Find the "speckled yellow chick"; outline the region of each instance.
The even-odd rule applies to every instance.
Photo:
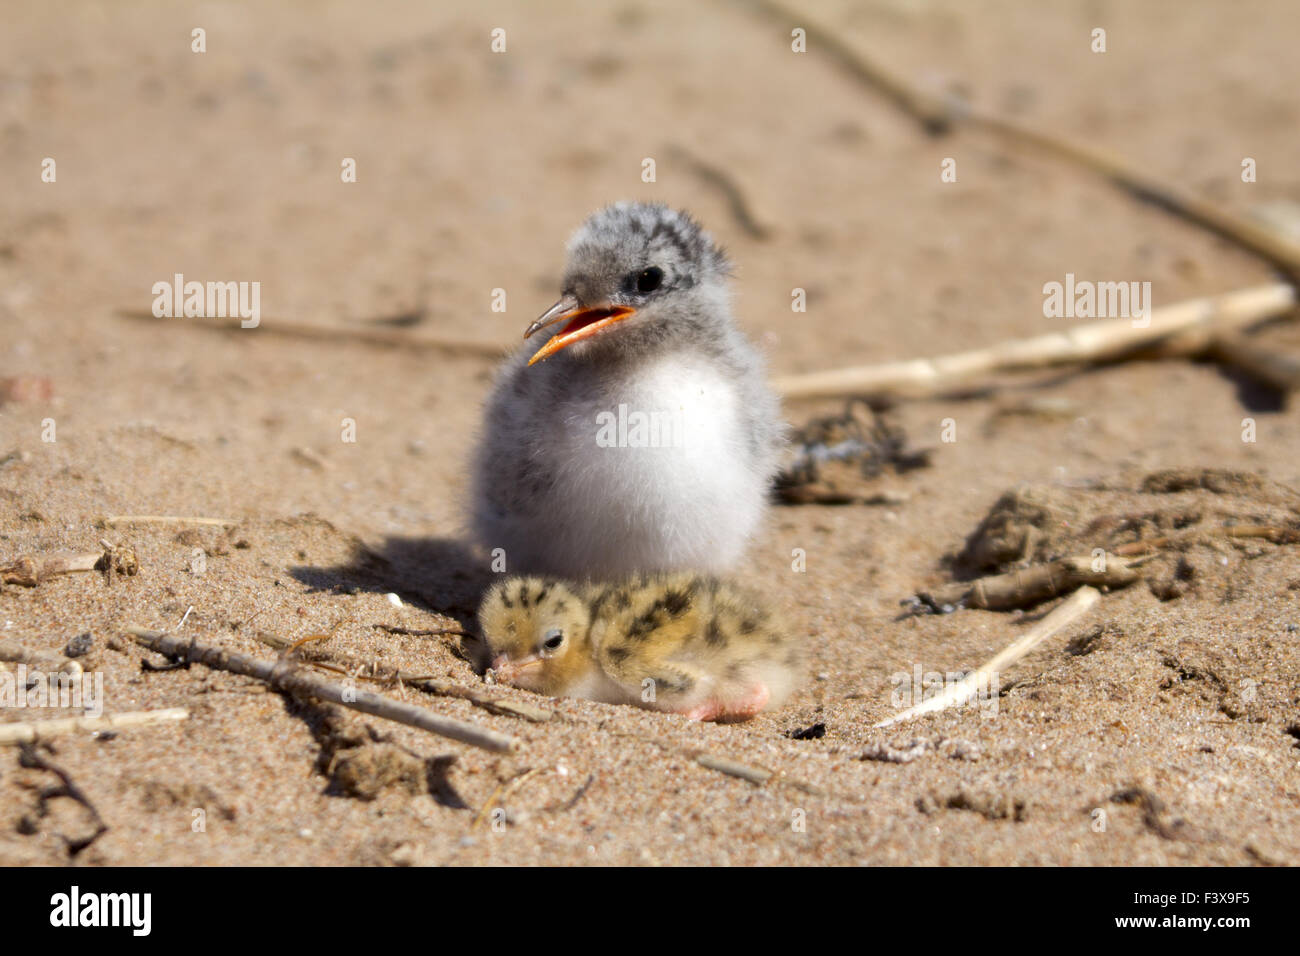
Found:
[[[581,586],[537,577],[511,578],[488,590],[478,616],[496,680],[543,694],[635,705],[700,720],[741,721],[781,704],[795,687],[802,669],[801,655],[788,630],[751,595],[715,578],[685,574],[641,576],[618,584]]]

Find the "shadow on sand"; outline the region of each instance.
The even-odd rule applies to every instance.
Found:
[[[294,578],[318,592],[353,593],[360,591],[397,594],[404,602],[456,619],[468,632],[476,629],[475,617],[480,599],[495,577],[487,559],[458,539],[431,537],[388,537],[377,547],[359,546],[346,564],[332,566],[296,566],[289,569]]]

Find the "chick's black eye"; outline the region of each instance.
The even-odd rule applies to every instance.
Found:
[[[654,291],[660,287],[663,279],[663,271],[658,267],[650,267],[643,271],[637,278],[636,286],[639,293],[646,294]]]
[[[563,643],[564,639],[563,632],[558,629],[552,629],[547,631],[544,636],[542,646],[545,650],[552,651],[558,650]]]

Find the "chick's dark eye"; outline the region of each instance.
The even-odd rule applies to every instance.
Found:
[[[638,293],[647,294],[656,290],[660,287],[663,279],[663,271],[658,267],[650,267],[638,275],[636,284]]]
[[[558,629],[550,629],[544,636],[542,647],[546,650],[551,651],[559,650],[564,640],[563,632]]]

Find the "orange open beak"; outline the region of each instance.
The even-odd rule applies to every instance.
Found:
[[[553,337],[529,359],[528,366],[538,362],[576,342],[594,335],[602,330],[634,314],[635,309],[627,306],[611,305],[596,307],[582,307],[574,296],[566,295],[527,328],[524,334],[525,339],[542,329],[563,321],[568,321],[561,332]]]

